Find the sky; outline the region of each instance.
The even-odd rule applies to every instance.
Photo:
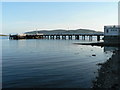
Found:
[[[2,32],[0,32],[1,33],[5,34],[18,33],[23,33],[28,31],[41,30],[47,30],[62,29],[73,30],[82,28],[83,29],[89,29],[97,31],[104,31],[104,25],[117,25],[118,23],[118,3],[116,2],[2,2]]]

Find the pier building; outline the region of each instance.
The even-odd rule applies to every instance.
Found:
[[[104,42],[107,43],[119,43],[120,41],[120,26],[118,25],[112,25],[108,26],[104,26]]]

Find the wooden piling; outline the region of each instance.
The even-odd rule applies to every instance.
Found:
[[[71,39],[72,41],[72,35],[68,35],[68,39],[70,40]]]
[[[85,40],[85,35],[82,35],[82,40]]]
[[[62,39],[66,39],[66,35],[62,35]]]
[[[100,35],[97,35],[97,41],[100,41]]]
[[[89,36],[89,41],[92,41],[92,35]]]
[[[50,39],[54,39],[54,35],[50,35]]]
[[[78,40],[79,40],[79,35],[75,35],[75,39]]]
[[[60,35],[56,35],[56,39],[60,39]]]

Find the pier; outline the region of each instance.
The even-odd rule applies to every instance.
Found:
[[[19,34],[15,35],[9,35],[9,39],[17,40],[22,39],[59,39],[57,40],[61,39],[65,40],[66,39],[73,40],[71,39],[79,40],[81,37],[82,40],[86,40],[86,38],[89,38],[90,41],[92,41],[94,35],[95,36],[97,37],[97,41],[100,41],[100,37],[105,35],[102,33],[79,33],[69,34],[65,33],[63,34],[41,34],[27,35],[28,34],[18,35]]]

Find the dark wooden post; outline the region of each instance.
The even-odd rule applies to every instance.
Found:
[[[56,39],[60,39],[60,35],[56,35]]]
[[[72,41],[72,35],[68,35],[68,39],[71,39]]]
[[[50,35],[50,39],[54,39],[54,35]]]
[[[82,40],[85,40],[85,35],[82,35]]]
[[[9,39],[11,39],[11,34],[9,34]]]
[[[78,40],[79,40],[79,35],[75,35],[75,39]]]
[[[62,35],[62,39],[66,39],[66,35]]]
[[[92,35],[90,35],[89,38],[90,41],[92,41]]]
[[[49,39],[49,35],[47,35],[47,39]]]
[[[100,41],[100,35],[97,35],[97,41]]]

